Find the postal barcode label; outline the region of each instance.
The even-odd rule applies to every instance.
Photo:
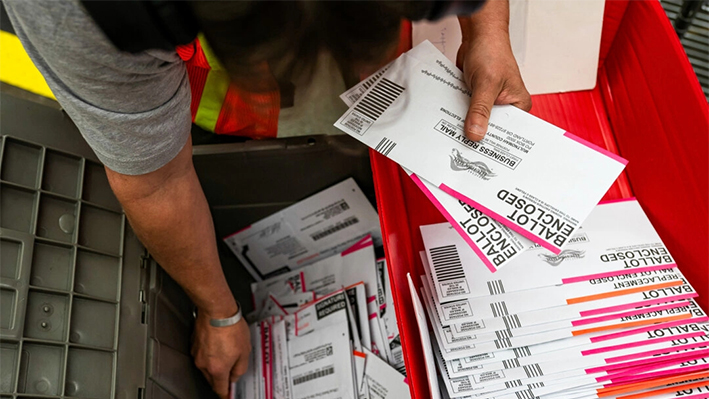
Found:
[[[531,350],[529,350],[529,348],[525,346],[526,347],[514,348],[513,347],[513,351],[516,358],[521,358],[531,356]]]
[[[405,89],[401,86],[385,78],[381,78],[372,89],[355,107],[356,110],[371,118],[375,121],[382,115],[401,94]]]
[[[446,297],[470,293],[470,291],[459,255],[455,245],[448,245],[430,249],[431,262],[434,276],[440,290],[440,295],[445,298]]]
[[[507,388],[512,388],[522,386],[522,384],[521,380],[511,380],[513,381],[509,381],[505,382],[506,389]]]
[[[519,391],[515,393],[516,398],[519,399],[535,399],[537,396],[530,390],[527,390],[523,391]]]
[[[504,294],[505,292],[504,286],[502,280],[493,280],[487,282],[488,287],[490,294],[491,295],[495,295]]]
[[[527,365],[523,366],[523,369],[528,378],[531,378],[543,376],[544,374],[541,368],[538,364],[530,364],[532,365]]]
[[[499,301],[501,302],[496,302],[490,303],[490,306],[494,317],[498,317],[509,316],[509,312],[507,308],[506,303],[503,301]]]
[[[507,330],[511,330],[513,329],[520,328],[521,327],[521,323],[518,316],[515,314],[511,315],[509,315],[502,318]]]
[[[314,372],[313,372],[300,376],[293,378],[293,385],[297,385],[323,377],[334,374],[334,366],[329,366],[325,368]]]
[[[360,86],[355,86],[358,88],[347,93],[347,97],[351,103],[351,104],[357,101],[362,94],[366,92],[388,69],[388,67],[381,70],[375,74],[366,79]]]
[[[375,148],[375,150],[385,156],[388,156],[391,151],[395,148],[396,144],[396,143],[392,141],[385,137],[384,137]]]
[[[340,123],[350,131],[359,135],[364,135],[369,128],[394,102],[403,92],[405,88],[385,78],[380,78],[371,89],[357,104],[354,108]]]
[[[317,241],[328,236],[344,229],[350,226],[357,224],[359,221],[358,217],[354,216],[347,218],[328,228],[311,234],[312,241]]]

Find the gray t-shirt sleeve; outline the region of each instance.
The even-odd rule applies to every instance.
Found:
[[[23,0],[5,0],[4,4],[17,35],[32,60],[43,75],[58,101],[75,123],[100,160],[109,168],[119,173],[131,175],[145,174],[160,168],[174,158],[183,147],[189,137],[191,125],[190,102],[191,98],[186,66],[175,52],[152,50],[137,54],[124,53],[117,50],[76,0],[29,1]]]

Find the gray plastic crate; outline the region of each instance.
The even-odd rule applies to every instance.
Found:
[[[0,343],[2,350],[0,392],[22,397],[26,394],[62,397],[115,398],[116,359],[121,297],[125,218],[110,191],[102,167],[94,161],[10,136],[3,136],[0,151],[0,240],[1,244],[0,283]]]
[[[104,170],[68,118],[61,111],[3,94],[0,104],[0,130],[3,135],[0,151],[0,399],[39,398],[184,399],[216,397],[190,357],[193,305],[179,286],[150,259],[132,231],[108,185]],[[250,276],[219,238],[351,176],[374,203],[374,193],[367,148],[347,136],[317,136],[227,144],[195,146],[193,161],[214,218],[220,258],[229,285],[247,312],[251,309]]]

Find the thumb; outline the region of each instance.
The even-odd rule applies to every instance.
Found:
[[[465,134],[467,138],[476,141],[481,140],[486,134],[488,126],[488,122],[491,112],[492,107],[500,90],[495,90],[494,86],[489,84],[482,84],[484,85],[471,86],[475,88],[472,92],[471,100],[465,122]]]

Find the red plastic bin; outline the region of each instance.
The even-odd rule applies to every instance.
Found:
[[[628,159],[629,166],[607,193],[604,200],[636,196],[682,271],[699,293],[699,303],[705,311],[709,311],[709,107],[683,49],[658,1],[623,1],[611,0],[606,2],[597,85],[594,90],[533,97],[533,114]],[[446,221],[398,165],[371,150],[372,167],[396,310],[412,396],[416,398],[430,398],[419,335],[406,278],[409,271],[414,278],[423,273],[418,252],[424,248],[418,226]]]

